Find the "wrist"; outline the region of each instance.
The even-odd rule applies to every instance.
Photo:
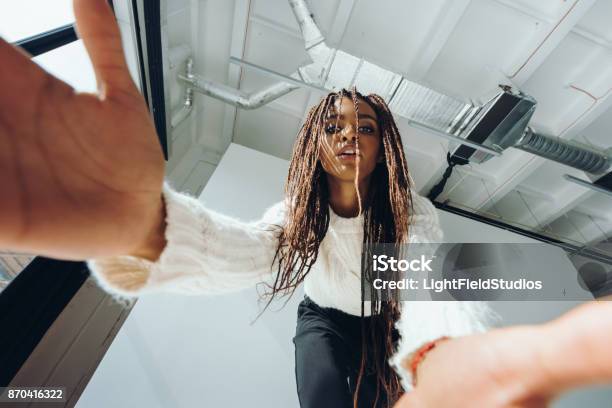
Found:
[[[140,243],[128,254],[131,256],[146,259],[153,262],[157,261],[166,245],[165,233],[166,227],[166,214],[165,201],[161,195],[152,212],[151,221],[144,232],[144,236]]]
[[[412,377],[413,386],[416,386],[417,380],[418,375],[421,371],[422,364],[428,354],[438,346],[438,344],[444,341],[449,340],[449,336],[443,336],[428,342],[424,344],[415,351],[412,355],[409,361],[408,368]]]

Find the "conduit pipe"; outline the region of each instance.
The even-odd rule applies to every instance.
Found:
[[[174,129],[188,117],[191,113],[193,109],[194,96],[192,87],[186,85],[185,92],[184,101],[182,107],[177,111],[172,114],[171,121],[171,128]],[[193,59],[189,57],[186,63],[185,78],[193,78]],[[173,56],[176,58],[173,62],[178,64],[179,59],[182,55],[181,54]]]
[[[299,88],[299,85],[282,82],[277,83],[257,92],[247,93],[231,87],[208,80],[198,75],[193,75],[191,78],[184,75],[179,75],[179,79],[185,82],[196,91],[215,98],[232,105],[237,106],[243,109],[256,109],[294,90]],[[297,72],[291,75],[292,77],[299,78]]]

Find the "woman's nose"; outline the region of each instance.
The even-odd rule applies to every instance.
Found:
[[[352,125],[348,125],[344,127],[340,133],[341,135],[341,141],[345,142],[348,141],[355,141],[355,140],[357,136],[353,126]]]

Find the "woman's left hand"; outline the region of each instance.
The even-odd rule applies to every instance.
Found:
[[[493,330],[487,333],[457,338],[441,342],[425,356],[417,371],[418,383],[414,390],[404,395],[394,408],[464,407],[519,408],[546,407],[556,396],[570,389],[591,384],[612,383],[612,354],[609,350],[612,343],[612,300],[608,299],[583,304],[547,324],[530,326],[517,326]]]

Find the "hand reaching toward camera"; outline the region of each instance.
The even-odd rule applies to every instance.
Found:
[[[612,383],[612,354],[608,352],[612,340],[612,299],[581,305],[557,319],[542,325],[510,327],[441,342],[426,355],[417,372],[418,383],[414,390],[404,395],[393,408],[474,407],[503,408],[533,408],[547,407],[555,397],[570,389],[591,384]]]
[[[164,159],[147,106],[131,78],[124,58],[119,31],[111,10],[105,0],[74,0],[74,6],[78,31],[92,61],[98,84],[99,94],[76,93],[71,87],[45,72],[22,52],[0,39],[0,191],[0,248],[33,253],[67,259],[82,259],[140,252],[152,236],[159,237],[163,227],[163,206],[161,195],[164,173]]]

